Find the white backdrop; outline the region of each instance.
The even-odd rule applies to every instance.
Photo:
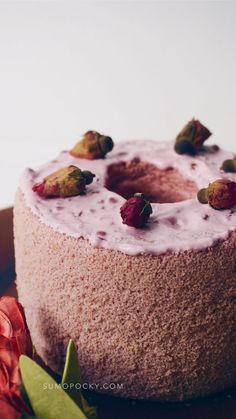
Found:
[[[20,172],[26,166],[34,166],[53,157],[59,150],[70,148],[81,133],[89,129],[94,129],[110,135],[117,141],[128,138],[145,138],[166,139],[173,138],[186,121],[194,115],[203,121],[214,133],[213,141],[227,148],[236,148],[235,122],[236,110],[236,2],[217,2],[135,2],[131,1],[121,2],[41,2],[0,2],[0,140],[1,144],[0,163],[0,208],[12,204]]]

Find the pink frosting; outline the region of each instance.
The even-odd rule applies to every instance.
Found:
[[[137,229],[123,225],[120,215],[120,207],[125,202],[124,198],[109,190],[104,186],[108,165],[122,161],[129,161],[135,158],[151,163],[162,169],[172,167],[178,170],[184,178],[194,181],[199,188],[206,187],[210,182],[223,177],[236,181],[236,174],[226,174],[220,171],[220,167],[223,161],[233,157],[233,153],[221,150],[215,151],[213,147],[196,157],[175,154],[172,142],[147,141],[132,141],[116,144],[113,150],[106,159],[90,160],[74,158],[67,152],[61,152],[56,159],[40,167],[36,170],[26,169],[21,178],[20,187],[25,197],[26,203],[41,220],[45,224],[62,233],[72,236],[86,239],[94,246],[117,250],[130,255],[135,255],[143,253],[154,254],[159,254],[169,251],[176,252],[194,249],[201,249],[213,245],[216,241],[226,239],[231,231],[236,228],[236,208],[222,211],[215,210],[208,205],[200,204],[196,198],[174,203],[152,203],[153,213],[147,226],[143,229]],[[32,189],[33,184],[41,180],[47,175],[58,169],[70,165],[75,165],[84,170],[90,170],[97,175],[92,185],[88,185],[86,195],[67,198],[41,199]]]

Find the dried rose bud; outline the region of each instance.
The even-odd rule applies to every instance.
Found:
[[[201,124],[199,120],[192,119],[181,131],[176,138],[175,147],[175,151],[179,154],[186,154],[195,155],[202,147],[204,142],[210,137],[211,133],[205,126]]]
[[[229,172],[233,173],[236,172],[236,158],[232,159],[229,159],[224,161],[221,167],[221,171],[222,170],[225,172]]]
[[[199,202],[204,203],[208,203],[215,209],[228,209],[235,205],[236,205],[236,183],[227,179],[219,179],[209,184],[208,188],[201,189],[198,193],[198,198]]]
[[[113,146],[114,146],[113,141],[109,136],[102,135],[95,131],[87,131],[84,135],[80,141],[76,144],[70,152],[70,154],[76,157],[84,158],[92,160],[95,159],[104,158],[107,153],[112,150]]]
[[[77,167],[72,165],[65,168],[60,169],[46,177],[42,182],[38,183],[33,186],[33,191],[39,193],[37,194],[44,198],[51,197],[66,197],[78,195],[85,193],[86,186],[92,182],[95,175],[88,171],[82,171]]]
[[[152,212],[152,208],[149,201],[146,200],[143,194],[139,193],[137,193],[131,198],[126,201],[120,209],[120,213],[123,221],[123,224],[127,224],[129,226],[133,227],[140,228],[144,227],[147,222],[149,217]]]

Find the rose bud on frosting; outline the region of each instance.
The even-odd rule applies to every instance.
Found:
[[[236,172],[236,157],[233,159],[229,159],[224,161],[221,167],[221,171],[222,170],[225,172],[229,172],[233,173]]]
[[[220,179],[208,184],[210,185],[206,188],[201,189],[198,193],[198,198],[199,202],[204,203],[208,203],[215,209],[228,209],[235,205],[236,205],[236,183],[227,179]]]
[[[114,145],[111,137],[102,135],[95,131],[87,131],[84,135],[80,141],[74,146],[70,152],[71,155],[78,157],[92,160],[97,159],[104,158],[107,153],[111,151]]]
[[[145,199],[144,195],[140,193],[136,193],[133,197],[127,200],[120,209],[120,213],[123,221],[123,224],[127,224],[129,226],[133,227],[140,228],[144,227],[148,220],[150,215],[152,212],[152,208],[149,201]]]
[[[37,194],[44,198],[51,197],[66,197],[78,195],[85,193],[86,185],[91,184],[95,175],[89,171],[82,171],[77,167],[72,165],[65,168],[60,169],[46,177],[42,182],[38,183],[33,186],[33,191],[39,193]]]
[[[176,138],[175,147],[175,151],[179,154],[186,154],[195,155],[198,151],[202,149],[203,143],[210,137],[211,133],[204,125],[203,126],[199,120],[192,119],[181,131]]]

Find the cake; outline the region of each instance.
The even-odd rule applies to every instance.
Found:
[[[84,383],[95,383],[94,390],[124,397],[176,401],[202,396],[232,386],[236,381],[236,316],[235,295],[236,267],[236,210],[233,204],[219,211],[211,205],[201,203],[197,198],[198,191],[220,178],[235,183],[236,173],[222,171],[222,162],[234,160],[234,154],[223,150],[216,146],[203,146],[203,142],[194,149],[181,149],[178,142],[132,141],[117,143],[104,159],[81,153],[62,151],[57,158],[34,170],[26,169],[22,175],[16,197],[14,212],[15,248],[18,296],[24,307],[33,342],[38,355],[56,372],[60,372],[63,364],[66,345],[71,337],[77,344]],[[86,193],[70,196],[42,196],[42,180],[61,169],[73,166],[79,167],[83,173],[89,171],[97,176],[86,187]],[[123,224],[119,209],[137,192],[142,192],[151,203],[152,212],[145,226],[137,228]]]

